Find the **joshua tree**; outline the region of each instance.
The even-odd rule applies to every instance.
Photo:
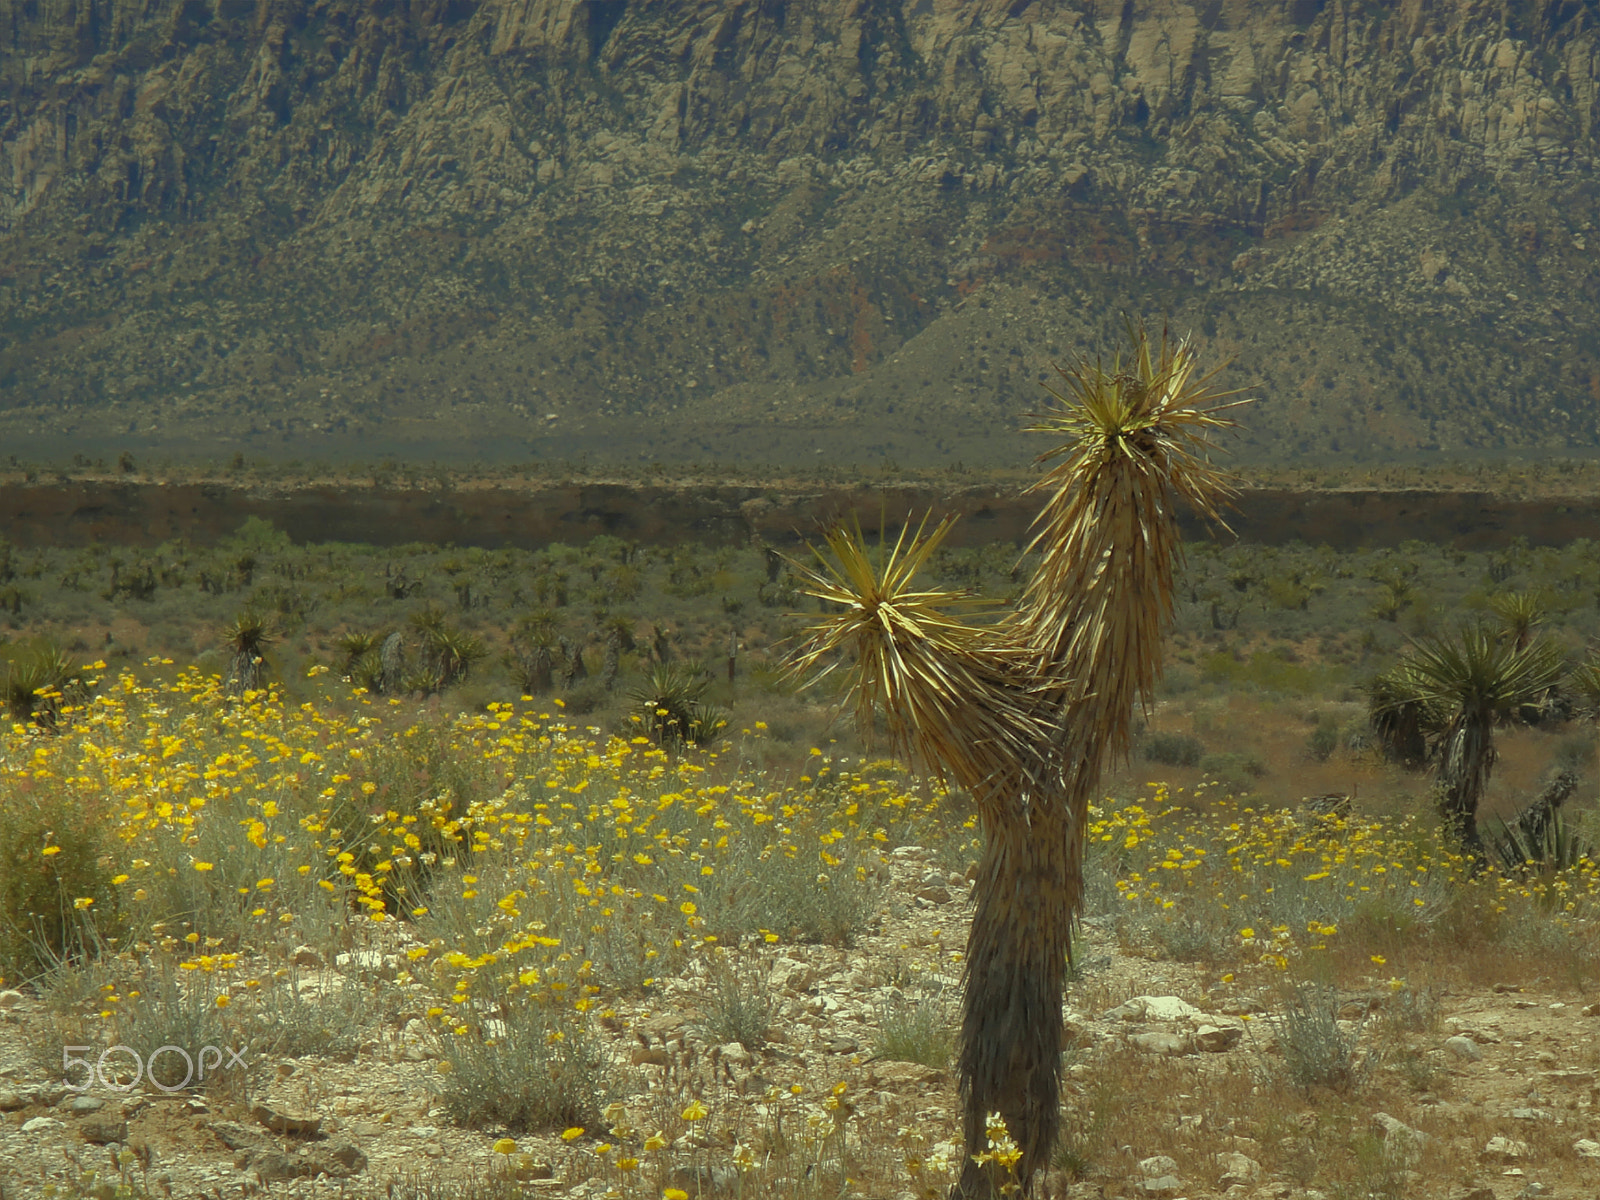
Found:
[[[268,617],[247,608],[224,631],[225,642],[231,656],[226,682],[227,689],[235,695],[259,689],[265,673],[264,649],[275,640]]]
[[[613,689],[620,669],[621,654],[632,651],[635,644],[631,622],[625,617],[610,617],[600,616],[599,625],[603,638],[603,660],[600,678],[604,689],[609,692]]]
[[[1481,859],[1484,847],[1477,826],[1478,806],[1497,757],[1493,742],[1493,727],[1547,693],[1559,681],[1562,662],[1554,645],[1541,639],[1519,646],[1515,640],[1503,639],[1482,625],[1471,625],[1449,635],[1420,638],[1400,666],[1384,675],[1391,689],[1381,701],[1374,692],[1374,718],[1380,720],[1409,706],[1431,736],[1430,755],[1436,763],[1439,810],[1468,852]]]
[[[563,687],[570,689],[579,681],[588,678],[588,669],[583,657],[583,648],[567,636],[559,636],[558,642],[563,664],[561,678]]]
[[[526,694],[541,695],[550,692],[557,663],[559,619],[551,610],[539,610],[522,618],[512,638],[512,651],[505,660]]]
[[[388,695],[400,691],[407,673],[406,668],[403,636],[398,630],[389,634],[383,643],[379,652],[379,668],[377,676],[378,685],[374,690]]]
[[[1518,650],[1525,649],[1532,640],[1537,627],[1543,623],[1544,609],[1538,593],[1515,591],[1494,596],[1490,602],[1490,608],[1501,621],[1506,635],[1511,638]]]
[[[859,529],[834,528],[806,581],[827,614],[798,653],[796,670],[846,665],[864,729],[878,716],[901,751],[974,795],[986,837],[968,946],[959,1067],[968,1158],[956,1195],[989,1197],[1007,1182],[971,1157],[987,1150],[988,1115],[999,1112],[1022,1154],[1015,1167],[1019,1184],[1048,1162],[1058,1128],[1061,998],[1073,922],[1081,905],[1081,862],[1087,807],[1109,758],[1128,754],[1135,703],[1147,699],[1160,671],[1162,638],[1170,623],[1180,501],[1213,518],[1228,483],[1207,462],[1210,432],[1231,424],[1190,346],[1130,325],[1130,349],[1110,365],[1082,360],[1059,371],[1067,386],[1037,429],[1060,436],[1059,463],[1035,486],[1045,500],[1035,543],[1041,563],[1016,612],[985,624],[963,620],[959,610],[975,602],[957,593],[919,588],[914,579],[949,531],[950,522],[900,538],[875,564]]]

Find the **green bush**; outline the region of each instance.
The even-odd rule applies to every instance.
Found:
[[[30,978],[82,953],[93,939],[93,929],[112,931],[119,915],[118,894],[110,881],[106,855],[112,848],[105,823],[80,814],[69,818],[75,806],[58,804],[56,797],[36,792],[13,791],[0,796],[0,977],[10,980]]]
[[[1347,1092],[1359,1083],[1368,1064],[1358,1052],[1356,1039],[1341,1028],[1337,1018],[1338,997],[1332,989],[1313,984],[1301,984],[1285,992],[1283,1013],[1278,1020],[1277,1042],[1281,1055],[1281,1068],[1291,1085],[1302,1091],[1323,1087]]]
[[[769,1027],[776,1014],[776,999],[767,986],[764,975],[724,960],[713,963],[711,985],[707,997],[709,1005],[703,1024],[704,1031],[717,1041],[723,1043],[736,1041],[748,1049],[756,1050],[765,1044]]]
[[[1169,766],[1193,767],[1200,763],[1205,749],[1199,739],[1189,734],[1156,732],[1147,735],[1140,746],[1140,754],[1146,761]]]
[[[1319,762],[1326,762],[1338,747],[1340,742],[1340,732],[1337,726],[1324,723],[1317,726],[1308,736],[1305,749],[1310,757]]]
[[[942,1070],[948,1069],[955,1042],[955,1023],[949,1002],[939,995],[908,995],[901,993],[879,1008],[879,1032],[872,1051],[877,1059],[912,1062]]]
[[[1222,786],[1230,793],[1238,795],[1248,793],[1254,789],[1256,781],[1266,773],[1266,767],[1256,755],[1245,753],[1216,753],[1205,755],[1200,761],[1199,766],[1204,775]]]

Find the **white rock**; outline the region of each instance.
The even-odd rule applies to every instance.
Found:
[[[1145,1053],[1174,1056],[1187,1054],[1192,1047],[1190,1039],[1177,1033],[1159,1030],[1152,1030],[1134,1034],[1127,1039],[1131,1045]]]
[[[1531,1148],[1527,1143],[1498,1135],[1489,1140],[1481,1154],[1483,1158],[1504,1162],[1511,1162],[1528,1157],[1531,1153]]]
[[[1204,1015],[1201,1010],[1175,996],[1156,996],[1142,995],[1133,998],[1103,1014],[1105,1018],[1133,1021],[1167,1021],[1192,1020]]]
[[[1407,1162],[1412,1162],[1419,1158],[1428,1136],[1385,1112],[1376,1112],[1371,1119],[1371,1130],[1395,1156]]]
[[[1259,1162],[1242,1153],[1235,1151],[1219,1152],[1215,1157],[1215,1162],[1223,1172],[1218,1185],[1225,1190],[1231,1186],[1255,1184],[1261,1177],[1262,1169]]]
[[[1573,1145],[1574,1152],[1581,1158],[1600,1159],[1600,1141],[1589,1139],[1579,1139]]]
[[[337,954],[334,965],[341,971],[359,970],[374,973],[382,973],[388,965],[383,954],[375,950],[359,950]]]
[[[1155,1178],[1142,1180],[1134,1185],[1135,1192],[1143,1196],[1156,1197],[1176,1197],[1183,1189],[1182,1181],[1176,1176],[1169,1174]]]
[[[754,1062],[753,1057],[741,1043],[735,1041],[724,1044],[720,1048],[720,1055],[722,1059],[742,1067],[748,1067]]]
[[[771,987],[776,990],[799,993],[810,987],[816,978],[816,972],[809,964],[791,959],[780,959],[773,965],[769,978]]]
[[[23,1133],[34,1133],[43,1132],[62,1127],[64,1123],[54,1118],[42,1116],[38,1116],[31,1119],[22,1124],[21,1129]]]
[[[1243,1029],[1234,1025],[1221,1027],[1209,1024],[1201,1024],[1196,1031],[1194,1043],[1198,1050],[1213,1053],[1224,1052],[1235,1047],[1243,1038]]]
[[[1178,1170],[1178,1164],[1175,1159],[1165,1155],[1158,1155],[1142,1159],[1138,1165],[1141,1173],[1145,1179],[1153,1179],[1163,1175],[1176,1174]]]
[[[1480,1061],[1483,1056],[1482,1051],[1474,1040],[1463,1035],[1458,1034],[1447,1039],[1444,1044],[1445,1049],[1458,1058],[1469,1061]]]

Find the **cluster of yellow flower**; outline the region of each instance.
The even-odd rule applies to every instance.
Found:
[[[804,774],[785,781],[756,769],[741,750],[672,756],[642,736],[610,736],[566,722],[558,703],[497,703],[450,718],[419,719],[410,707],[357,693],[289,706],[275,689],[228,698],[216,678],[184,669],[162,681],[123,673],[78,709],[53,737],[16,725],[5,738],[0,793],[45,792],[63,816],[83,814],[110,834],[103,894],[76,897],[78,909],[109,933],[131,932],[142,946],[160,948],[167,927],[210,939],[232,954],[252,955],[348,913],[404,932],[414,975],[441,985],[442,1012],[483,992],[566,1002],[585,1012],[604,986],[643,984],[694,948],[749,935],[773,941],[799,933],[839,895],[865,886],[889,846],[909,836],[970,837],[972,822],[883,762],[851,767],[816,748]],[[38,850],[45,859],[61,851],[48,837]]]
[[[1138,802],[1093,807],[1088,838],[1090,866],[1115,889],[1133,923],[1160,932],[1164,923],[1184,921],[1209,925],[1247,958],[1284,968],[1298,954],[1328,949],[1341,928],[1355,924],[1426,930],[1451,910],[1467,904],[1492,917],[1519,904],[1555,931],[1600,913],[1600,865],[1584,857],[1563,869],[1511,872],[1477,869],[1437,824],[1410,817],[1391,819],[1339,817],[1242,805],[1230,798],[1184,798],[1155,782]]]

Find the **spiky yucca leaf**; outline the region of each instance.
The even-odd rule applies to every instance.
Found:
[[[1537,592],[1516,591],[1493,596],[1489,603],[1491,610],[1501,622],[1508,637],[1520,648],[1525,647],[1531,639],[1535,629],[1544,622],[1545,611],[1541,596]]]
[[[1568,679],[1569,685],[1578,698],[1579,710],[1591,719],[1600,719],[1600,657],[1591,652],[1589,657],[1571,670]]]
[[[1367,689],[1369,700],[1369,721],[1386,756],[1413,767],[1422,767],[1428,756],[1428,735],[1448,723],[1449,713],[1436,702],[1425,699],[1422,694],[1425,686],[1405,661],[1374,677]]]
[[[1541,639],[1521,647],[1501,639],[1483,625],[1468,625],[1451,636],[1419,637],[1404,663],[1416,699],[1435,709],[1450,712],[1480,712],[1492,719],[1502,718],[1522,704],[1532,700],[1559,680],[1561,669],[1560,653],[1553,643]]]
[[[1136,698],[1148,697],[1159,675],[1163,635],[1171,617],[1175,567],[1181,552],[1176,519],[1177,504],[1186,503],[1208,518],[1218,519],[1218,504],[1233,491],[1228,477],[1208,463],[1213,434],[1235,424],[1222,414],[1232,393],[1213,388],[1214,371],[1202,374],[1192,345],[1162,333],[1154,343],[1146,327],[1129,324],[1130,347],[1110,363],[1082,361],[1059,370],[1066,393],[1051,391],[1061,405],[1040,418],[1033,430],[1062,436],[1062,444],[1040,460],[1061,459],[1032,489],[1047,496],[1031,548],[1041,552],[1041,562],[1026,595],[1030,641],[1043,658],[1076,680],[1079,697],[1094,697],[1094,726],[1107,751],[1124,755],[1128,749],[1128,715]]]
[[[829,529],[823,537],[832,559],[814,547],[816,566],[797,564],[803,591],[840,610],[814,624],[792,660],[794,672],[819,679],[840,668],[847,672],[846,687],[855,700],[859,727],[869,731],[880,714],[894,748],[970,789],[995,776],[1016,774],[1019,762],[1031,762],[1044,729],[1028,700],[1036,682],[1021,675],[1017,645],[1005,626],[970,624],[957,614],[985,603],[964,593],[917,587],[916,576],[949,532],[954,519],[946,517],[929,534],[926,517],[914,534],[905,527],[892,546],[880,544],[876,563],[858,522]]]

